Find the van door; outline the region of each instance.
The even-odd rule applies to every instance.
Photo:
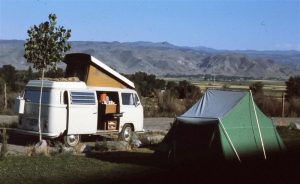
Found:
[[[73,134],[92,134],[96,133],[97,129],[97,110],[96,95],[95,91],[69,91],[68,100],[68,122],[67,133],[68,135]]]
[[[132,123],[134,126],[135,131],[142,131],[143,129],[143,108],[137,95],[138,94],[123,92],[125,93],[121,93],[121,99],[120,112],[124,114],[123,115],[120,119],[120,122],[121,126],[122,126],[127,123]]]

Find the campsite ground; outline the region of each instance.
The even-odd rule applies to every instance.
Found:
[[[285,126],[278,129],[279,133],[283,139],[287,147],[287,152],[279,157],[275,157],[266,161],[244,162],[240,164],[237,162],[226,162],[218,160],[198,160],[197,162],[179,163],[171,164],[154,153],[156,145],[147,146],[129,151],[115,152],[106,152],[83,155],[59,154],[48,156],[34,156],[30,157],[22,155],[16,156],[9,156],[0,162],[0,183],[99,183],[213,183],[217,182],[240,183],[294,183],[298,176],[300,161],[300,131]],[[169,128],[173,118],[147,118],[145,121],[145,129],[163,131]],[[286,119],[276,118],[275,121],[281,125],[299,121],[299,119]],[[27,145],[16,144],[8,146],[13,146],[26,148]]]

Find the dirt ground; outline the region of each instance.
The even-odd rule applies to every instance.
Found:
[[[37,138],[33,137],[26,138],[26,140],[24,140],[24,136],[17,136],[13,134],[11,134],[9,138],[8,150],[9,150],[8,154],[13,155],[21,155],[27,152],[29,146],[31,146],[38,141]],[[144,128],[146,132],[159,132],[166,133],[169,129],[174,119],[172,118],[145,118],[144,121]],[[0,115],[0,126],[8,126],[18,121],[18,117],[14,116]],[[91,144],[91,141],[94,141],[94,138],[88,138],[83,140],[85,144]],[[1,147],[1,142],[0,145]]]
[[[170,124],[174,121],[174,118],[155,117],[153,118],[145,118],[144,121],[144,128],[147,132],[147,130],[152,131],[156,131],[154,130],[161,131],[165,131],[169,129],[170,128]],[[18,117],[16,116],[0,115],[0,126],[3,125],[9,125],[18,121]]]
[[[152,131],[168,131],[172,122],[173,124],[174,118],[156,117],[152,117],[154,118],[145,118],[144,121],[144,128],[147,132],[147,130]],[[300,123],[300,118],[289,118],[275,117],[270,118],[273,120],[274,125],[279,126],[288,126],[292,123]],[[18,121],[18,117],[16,116],[0,115],[0,126],[5,124],[9,125],[10,124]]]
[[[172,122],[173,124],[174,118],[155,117],[156,118],[145,118],[144,121],[144,128],[147,132],[147,130],[152,131],[168,131],[170,129]]]

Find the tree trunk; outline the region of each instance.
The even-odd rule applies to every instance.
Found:
[[[4,82],[4,110],[7,110],[7,89],[6,82]]]
[[[39,136],[39,140],[42,141],[42,137],[41,126],[41,111],[42,95],[43,90],[44,78],[44,69],[42,69],[42,76],[41,87],[40,92],[39,107],[39,115],[38,120]]]

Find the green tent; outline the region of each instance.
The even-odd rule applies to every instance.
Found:
[[[168,154],[177,157],[184,155],[191,155],[199,157],[204,156],[216,156],[228,159],[236,159],[240,161],[247,158],[252,157],[266,159],[270,158],[273,154],[281,151],[285,148],[283,143],[273,124],[271,119],[265,116],[254,103],[251,92],[230,91],[212,90],[207,90],[203,97],[185,113],[176,118],[174,125],[165,138],[163,142],[169,144]]]

